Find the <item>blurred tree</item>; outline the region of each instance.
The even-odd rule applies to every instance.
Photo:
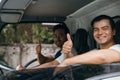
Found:
[[[18,43],[22,44],[29,43],[37,43],[41,42],[46,44],[51,43],[53,43],[53,32],[46,26],[42,26],[41,24],[37,23],[32,24],[28,23],[24,24],[20,24],[16,25],[18,24],[15,24],[11,25],[13,24],[8,24],[2,31],[0,35],[2,43],[5,42],[3,43],[9,44]]]

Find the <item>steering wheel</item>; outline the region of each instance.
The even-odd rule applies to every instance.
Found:
[[[26,68],[33,63],[37,61],[37,58],[33,59],[24,65],[25,69]]]
[[[4,71],[2,70],[12,71],[16,70],[14,68],[9,66],[6,64],[0,63],[0,71],[1,73],[0,74],[4,74]]]
[[[0,69],[0,75],[3,74],[4,74],[1,68]]]

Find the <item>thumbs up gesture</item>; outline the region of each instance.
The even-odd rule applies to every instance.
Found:
[[[62,48],[62,52],[66,54],[72,53],[71,52],[72,46],[73,44],[71,39],[70,34],[67,34],[67,40],[64,44]]]
[[[36,46],[36,51],[37,55],[41,53],[41,43],[38,43],[40,44]]]

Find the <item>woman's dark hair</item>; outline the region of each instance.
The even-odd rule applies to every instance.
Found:
[[[85,29],[79,28],[81,29],[77,29],[77,30],[73,37],[73,47],[76,49],[77,53],[83,53],[88,51],[89,50],[88,41],[87,42],[88,38],[88,33]]]
[[[116,25],[116,33],[114,37],[114,41],[115,39],[116,44],[120,44],[120,20],[119,20],[115,23]]]
[[[55,32],[55,30],[59,29],[63,29],[65,33],[66,34],[71,32],[69,30],[65,23],[61,23],[59,24],[55,26],[54,25],[53,32]]]
[[[102,20],[105,19],[109,20],[111,27],[114,31],[115,27],[115,23],[112,18],[112,17],[105,15],[101,15],[96,17],[92,20],[91,25],[93,28],[94,23]]]

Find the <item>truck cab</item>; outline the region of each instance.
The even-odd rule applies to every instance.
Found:
[[[43,50],[42,50],[45,55],[48,55],[47,48],[51,47],[53,51],[55,49],[54,44],[52,36],[53,36],[52,30],[54,25],[62,23],[65,23],[69,29],[71,35],[74,34],[77,29],[82,28],[89,32],[88,41],[88,43],[91,50],[97,47],[97,45],[94,40],[92,34],[91,23],[92,19],[99,15],[107,15],[112,17],[118,27],[119,25],[120,27],[120,0],[0,0],[0,78],[2,80],[6,79],[9,80],[13,79],[8,77],[12,77],[7,75],[10,73],[12,73],[15,75],[14,80],[39,80],[37,79],[44,80],[40,77],[44,75],[39,75],[35,76],[35,75],[40,73],[36,71],[38,70],[28,72],[32,74],[30,75],[26,72],[28,71],[24,72],[26,73],[17,71],[15,69],[18,64],[23,64],[25,67],[29,65],[33,66],[34,65],[39,64],[37,63],[33,64],[32,62],[36,61],[36,57],[34,48],[40,41],[42,44]],[[120,79],[120,64],[119,62],[117,63],[110,64],[96,65],[73,65],[65,69],[65,70],[58,74],[49,78],[49,79],[54,80],[80,80],[81,72],[85,75],[84,79],[81,78],[81,80],[111,80],[114,78],[118,80]],[[46,68],[45,73],[50,72]],[[119,37],[117,39],[118,43],[120,42]],[[54,70],[52,68],[50,71]],[[4,76],[8,76],[7,78]],[[118,28],[119,31],[119,27]]]

